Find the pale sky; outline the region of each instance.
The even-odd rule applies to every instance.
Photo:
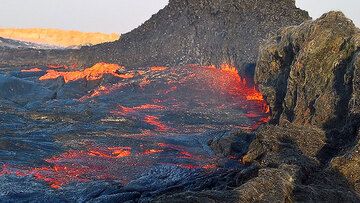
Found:
[[[168,0],[0,0],[0,27],[23,28],[32,28],[36,27],[68,29],[93,32],[118,33],[125,33],[135,28],[140,25],[167,4]],[[325,12],[331,10],[341,10],[349,17],[355,21],[358,27],[360,27],[360,0],[297,0],[297,5],[302,8],[310,12],[311,17],[317,18]]]

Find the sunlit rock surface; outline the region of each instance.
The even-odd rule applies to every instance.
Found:
[[[115,41],[119,39],[120,35],[116,34],[92,33],[83,32],[77,31],[70,31],[55,29],[46,29],[40,28],[24,29],[2,28],[0,30],[0,37],[34,43],[39,44],[55,46],[60,47],[79,47],[87,45],[94,45],[102,43]]]

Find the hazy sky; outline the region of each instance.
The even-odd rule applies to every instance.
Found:
[[[91,31],[124,33],[129,31],[138,26],[166,5],[169,0],[0,0],[0,27],[16,27],[25,28],[40,27],[51,28],[72,29],[84,31]],[[330,10],[341,10],[354,20],[360,28],[360,0],[297,0],[297,5],[302,8],[308,10],[313,17],[318,17],[323,13]]]

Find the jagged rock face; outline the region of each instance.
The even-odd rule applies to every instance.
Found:
[[[349,19],[339,12],[329,12],[317,20],[306,22],[299,26],[288,27],[281,30],[261,47],[259,59],[257,64],[255,78],[272,109],[272,118],[275,125],[266,126],[258,130],[256,139],[250,144],[249,151],[242,161],[250,163],[257,162],[264,168],[272,167],[279,168],[286,163],[299,169],[293,175],[294,183],[292,196],[295,201],[304,202],[312,201],[357,202],[359,191],[359,147],[360,107],[359,103],[360,85],[359,76],[360,32]]]
[[[308,13],[296,8],[294,0],[262,0],[258,1],[250,0],[191,0],[187,1],[181,0],[171,0],[168,6],[155,15],[141,26],[129,33],[122,36],[122,39],[114,43],[110,43],[89,48],[85,48],[83,54],[89,51],[97,53],[95,60],[100,60],[114,62],[129,66],[160,65],[199,64],[220,64],[226,62],[235,64],[239,67],[247,64],[251,64],[255,62],[258,54],[258,47],[262,40],[270,33],[275,31],[284,26],[293,25],[297,25],[309,19]],[[94,59],[88,58],[89,62]]]
[[[355,190],[359,193],[360,193],[360,140],[358,140],[356,146],[355,146],[344,155],[339,157],[334,158],[331,162],[331,166],[338,170],[354,187]],[[358,133],[358,137],[360,137],[360,130]]]
[[[359,105],[358,100],[359,94],[358,81],[359,69],[358,65],[359,61],[358,57],[360,45],[359,40],[360,33],[358,28],[340,12],[331,12],[312,22],[307,22],[299,26],[285,28],[280,31],[272,38],[262,46],[256,70],[256,81],[265,95],[272,108],[274,122],[285,120],[299,124],[309,124],[321,127],[334,128],[344,124],[339,121],[346,121],[346,117],[359,111]]]

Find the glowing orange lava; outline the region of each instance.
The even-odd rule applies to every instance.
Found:
[[[146,150],[142,153],[145,155],[149,155],[156,154],[163,152],[165,150],[157,149],[148,149],[150,150]]]
[[[88,154],[91,156],[106,158],[114,159],[126,157],[131,155],[131,148],[129,147],[110,147],[105,150],[99,149],[92,149],[88,151]]]
[[[117,72],[125,69],[125,68],[116,64],[98,63],[93,66],[89,68],[87,68],[82,71],[61,72],[53,70],[49,70],[46,72],[48,73],[38,79],[41,80],[48,80],[55,79],[59,77],[63,77],[66,84],[67,83],[73,81],[80,80],[78,79],[94,80],[98,80],[102,78],[105,74],[109,74],[114,76],[117,77],[125,79],[133,78],[135,74],[131,73],[120,74]]]
[[[159,117],[155,116],[153,116],[147,115],[146,117],[145,115],[144,121],[147,123],[156,127],[156,131],[165,132],[169,130],[170,128],[160,121]]]
[[[22,72],[40,72],[43,70],[39,68],[30,68],[32,69],[26,69],[20,71]]]
[[[114,160],[114,161],[126,158],[138,159],[135,157],[147,157],[154,159],[155,157],[150,156],[170,150],[175,150],[180,158],[192,160],[204,160],[204,158],[193,155],[186,151],[181,147],[169,144],[159,143],[158,145],[159,149],[146,149],[141,152],[132,154],[132,147],[112,147],[102,148],[98,147],[85,150],[71,150],[45,160],[50,166],[35,167],[33,168],[15,168],[5,164],[1,167],[0,176],[7,175],[15,175],[21,177],[28,176],[32,176],[37,180],[46,182],[52,189],[59,189],[63,186],[75,182],[87,182],[93,180],[119,180],[119,178],[108,173],[110,171],[103,171],[109,166],[102,166],[101,163],[113,164],[118,162],[102,162],[96,163],[100,160],[104,159],[109,161]],[[217,166],[213,164],[185,164],[163,163],[169,165],[176,165],[176,166],[188,169],[203,169],[208,170],[217,168]],[[141,165],[141,163],[134,163],[132,166]]]
[[[82,102],[88,99],[90,99],[94,97],[97,97],[102,95],[106,95],[112,92],[113,91],[118,90],[126,86],[127,85],[122,83],[119,83],[108,86],[104,86],[102,85],[98,87],[98,88],[94,90],[88,95],[86,95],[80,98],[79,101],[83,101]]]

